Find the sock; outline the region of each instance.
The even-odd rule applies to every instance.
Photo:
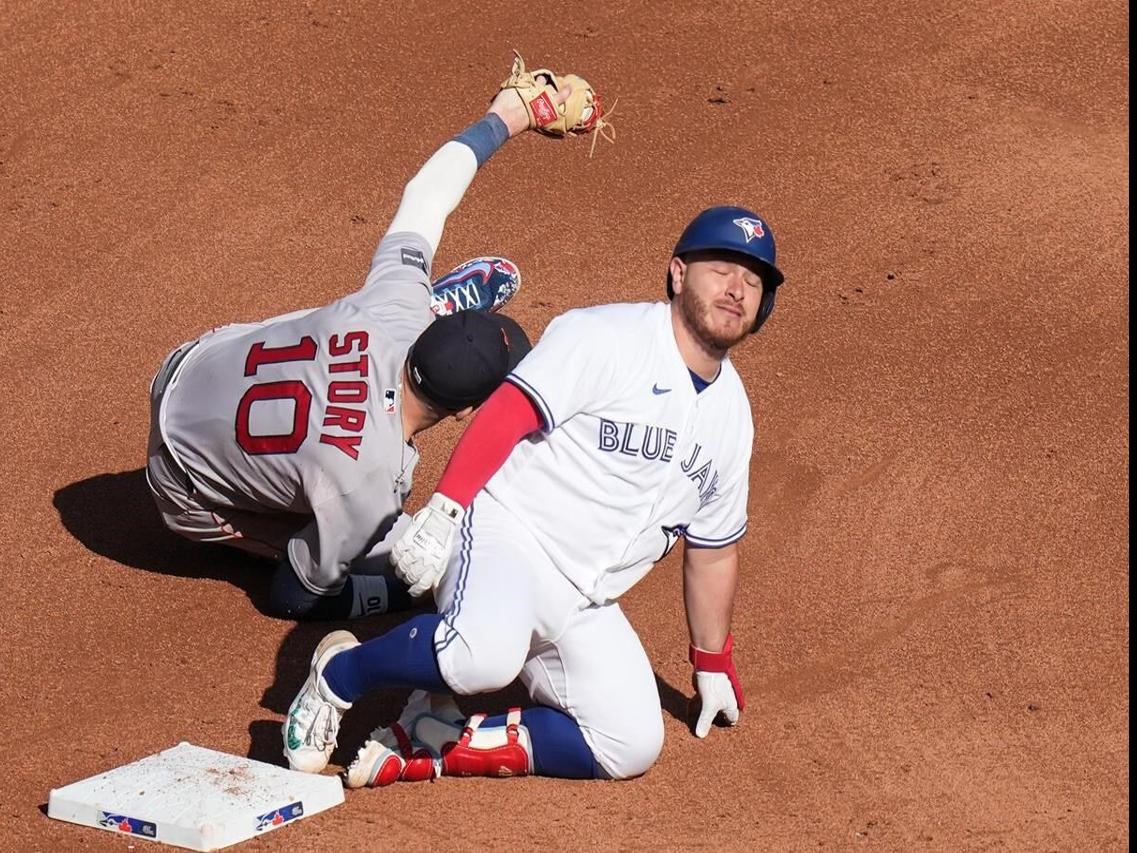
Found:
[[[577,723],[567,714],[554,708],[540,706],[524,709],[521,714],[521,722],[528,730],[532,748],[534,765],[532,770],[535,775],[572,779],[586,779],[603,778]],[[489,717],[482,723],[482,728],[506,726],[506,714]]]
[[[396,579],[381,575],[350,574],[340,592],[328,596],[310,592],[297,578],[290,564],[284,560],[278,567],[272,579],[270,601],[274,614],[282,618],[304,621],[325,621],[351,619],[409,609],[412,600],[405,586]]]
[[[347,702],[353,702],[371,690],[389,687],[408,687],[426,690],[433,693],[450,693],[450,688],[442,679],[434,653],[434,633],[443,616],[436,614],[425,614],[416,617],[381,636],[336,655],[328,664],[324,671],[324,679],[334,694]]]
[[[386,575],[353,574],[348,577],[345,589],[352,597],[351,609],[346,618],[352,619],[386,613],[400,612],[411,608],[413,601],[405,585],[396,578]]]

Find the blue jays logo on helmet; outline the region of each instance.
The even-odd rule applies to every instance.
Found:
[[[762,238],[766,235],[761,219],[750,217],[741,217],[733,220],[733,224],[737,225],[743,231],[747,243],[756,238]]]
[[[673,252],[674,257],[700,251],[715,251],[743,255],[754,263],[763,283],[763,296],[752,331],[757,331],[772,312],[777,288],[784,282],[784,276],[776,265],[776,247],[773,233],[766,221],[752,211],[740,207],[718,206],[701,211],[685,228]],[[675,295],[669,270],[667,280],[667,292],[669,299]]]

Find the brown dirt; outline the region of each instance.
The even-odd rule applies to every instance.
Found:
[[[527,280],[512,312],[536,335],[555,314],[575,304],[661,298],[665,260],[683,222],[705,203],[752,204],[774,223],[788,280],[773,321],[735,357],[751,393],[759,428],[744,579],[736,612],[737,655],[751,702],[741,726],[697,742],[684,727],[689,675],[676,561],[661,566],[625,600],[660,676],[669,739],[657,768],[631,784],[465,780],[350,794],[345,806],[249,844],[255,850],[433,849],[1128,850],[1128,11],[1125,3],[696,2],[596,4],[586,15],[561,2],[370,4],[355,2],[154,4],[9,1],[0,25],[0,191],[3,241],[0,354],[4,367],[2,581],[4,749],[0,848],[19,850],[126,850],[128,839],[49,820],[43,813],[49,790],[184,741],[275,762],[279,722],[323,627],[296,627],[261,615],[266,574],[240,557],[177,541],[160,529],[142,478],[149,378],[168,349],[209,326],[326,302],[356,287],[405,181],[434,148],[478,114],[517,46],[531,59],[584,72],[618,105],[616,146],[522,138],[496,156],[451,220],[438,265],[493,250],[517,259]],[[453,431],[429,440],[419,483],[434,481]],[[367,709],[347,726],[345,745],[370,727]],[[398,695],[368,705],[371,716],[394,712]]]

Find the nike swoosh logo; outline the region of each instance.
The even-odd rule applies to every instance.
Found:
[[[653,384],[652,391],[653,395],[660,395],[668,393],[673,389],[667,388],[660,389],[657,384]]]

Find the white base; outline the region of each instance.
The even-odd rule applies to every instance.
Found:
[[[48,816],[57,819],[200,851],[216,850],[274,830],[296,819],[323,811],[345,801],[340,778],[302,773],[184,743],[111,771],[50,791]]]

